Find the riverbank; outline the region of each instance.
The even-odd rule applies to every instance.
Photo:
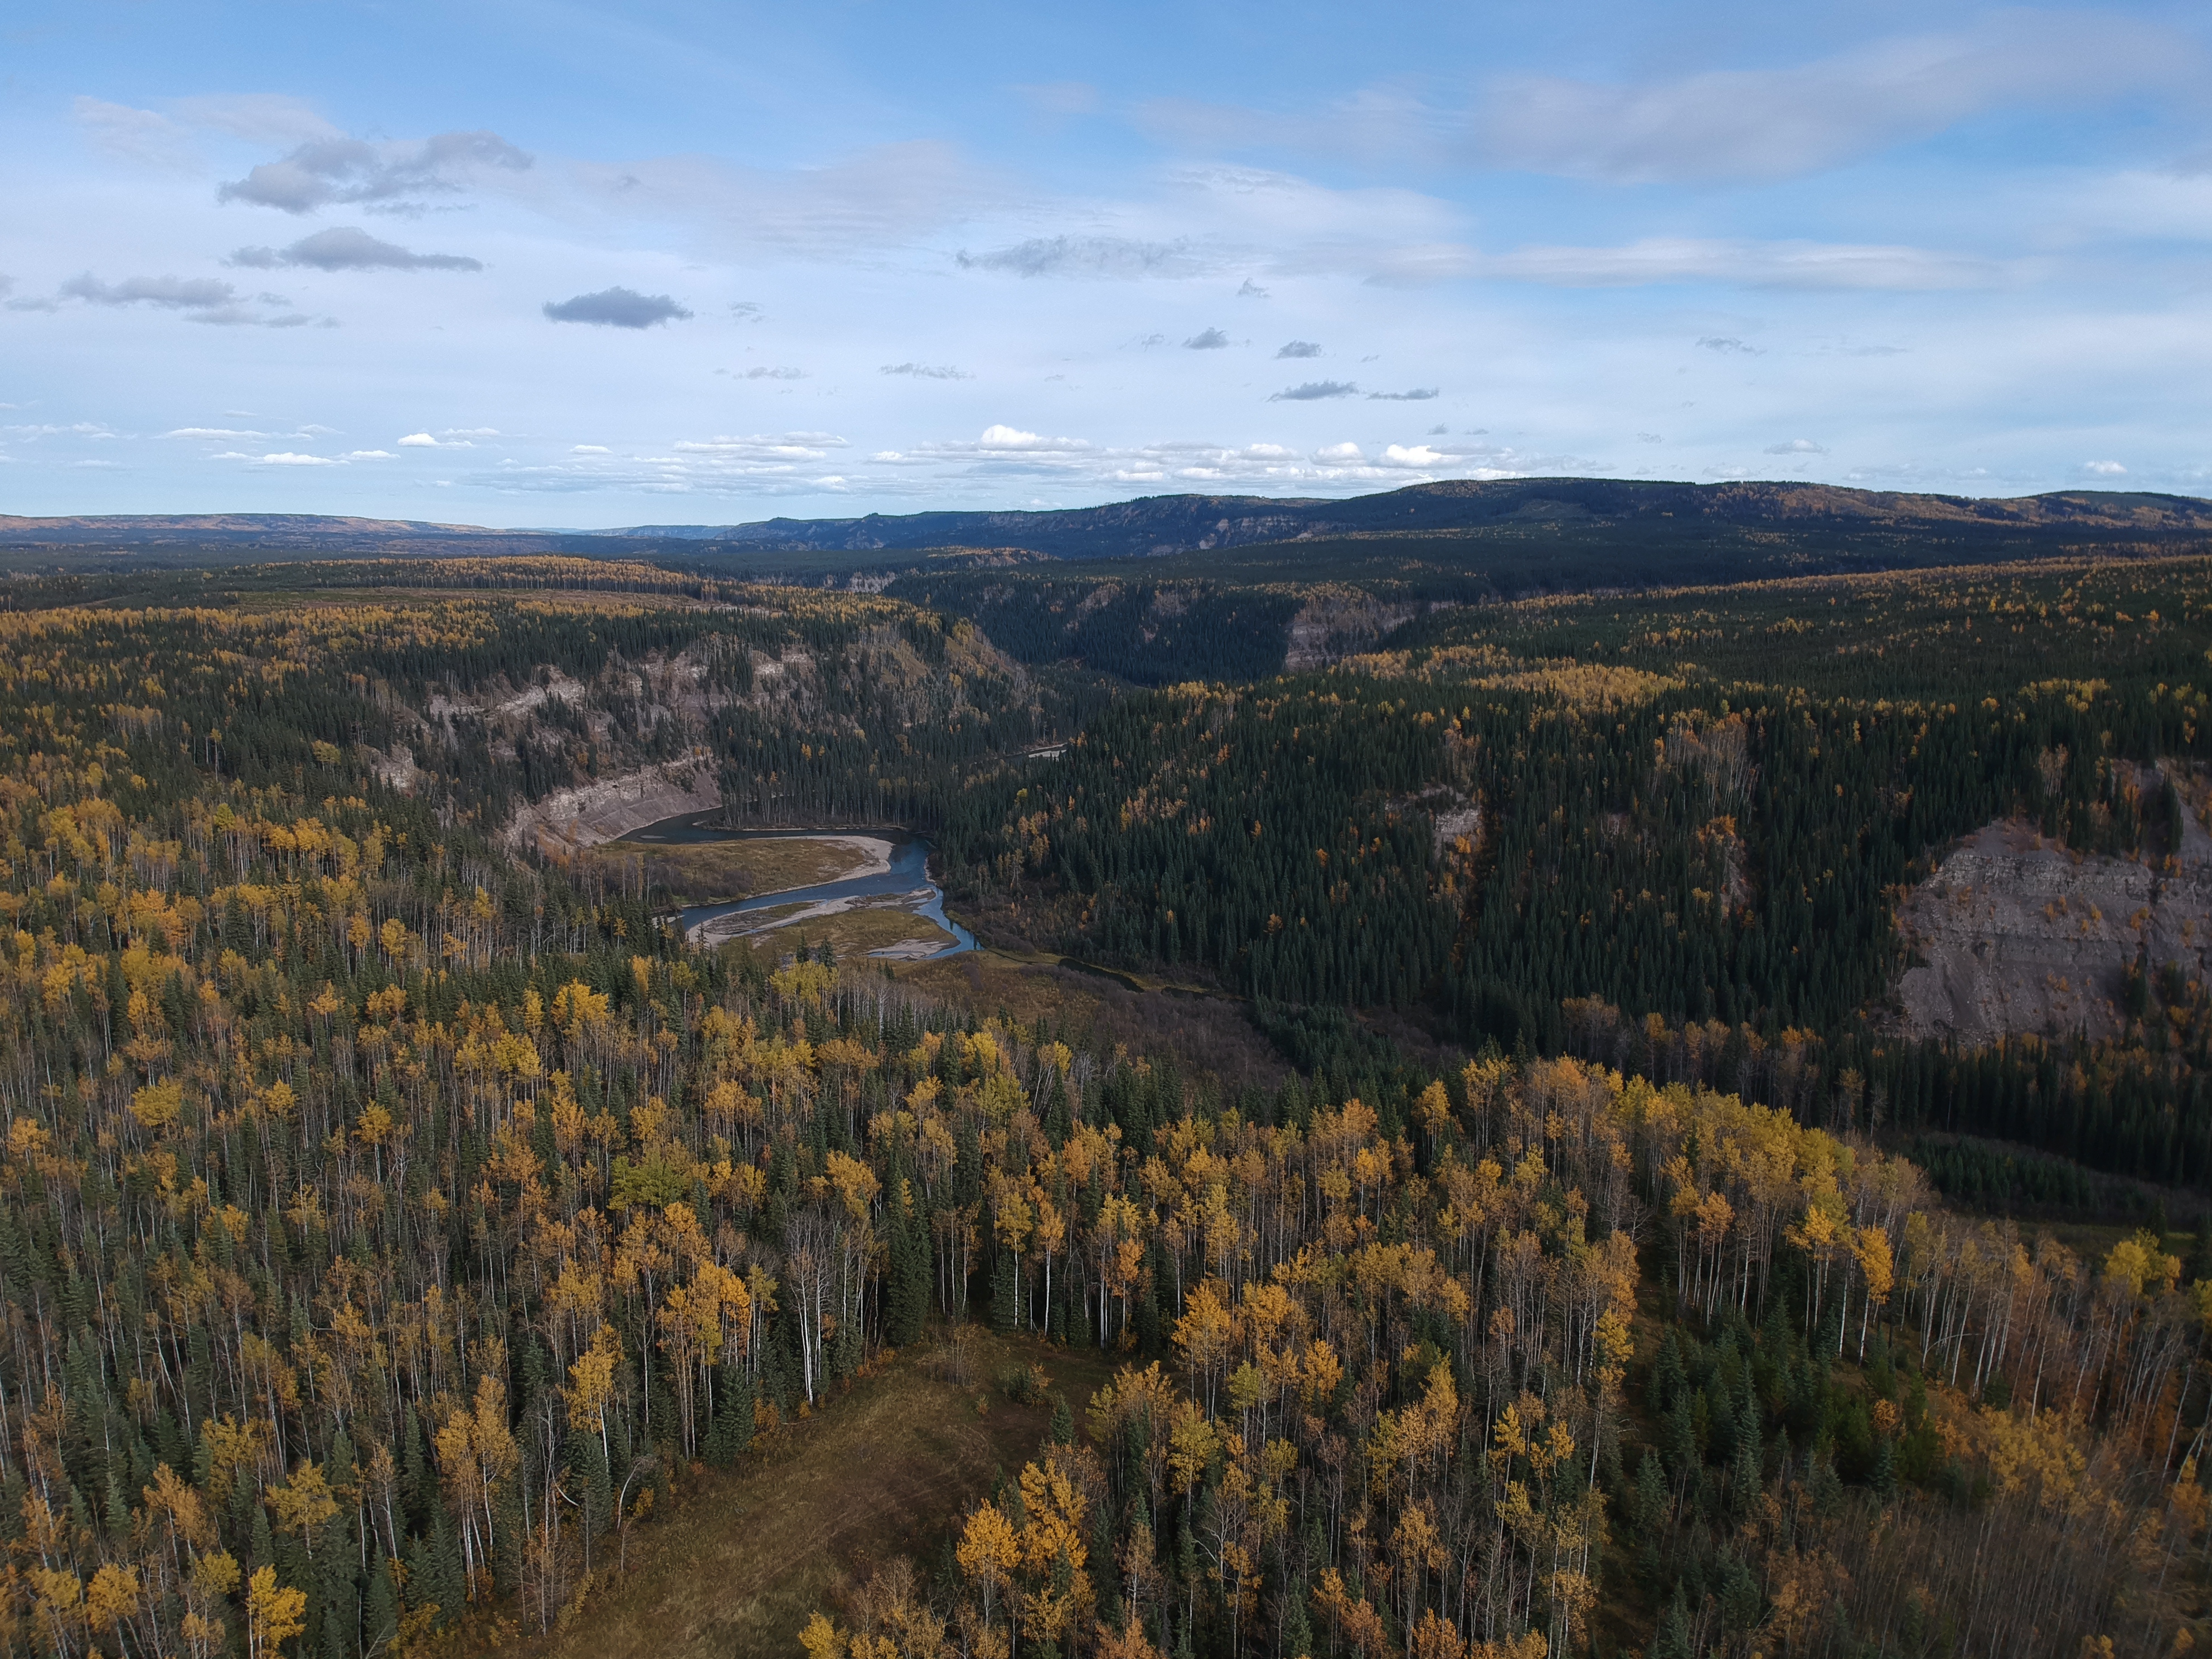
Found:
[[[838,957],[865,955],[887,961],[915,963],[957,955],[975,948],[974,937],[944,913],[942,891],[928,874],[929,843],[900,830],[872,831],[850,830],[731,831],[707,826],[693,813],[642,827],[623,842],[643,860],[723,860],[759,869],[805,870],[818,878],[750,892],[742,897],[685,905],[678,910],[678,923],[691,944],[707,949],[732,941],[789,940],[793,948],[817,949],[826,941]],[[822,854],[834,854],[838,868],[828,872],[818,863]]]

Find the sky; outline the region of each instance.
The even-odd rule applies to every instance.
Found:
[[[1437,478],[1570,475],[1717,481],[1752,477],[1990,496],[2087,487],[2212,495],[2212,7],[2166,2],[2063,10],[1858,0],[1849,5],[1556,0],[1428,6],[904,3],[393,3],[17,0],[0,19],[0,513],[321,512],[497,526],[592,528],[965,508],[1072,507],[1159,494],[1346,496]]]

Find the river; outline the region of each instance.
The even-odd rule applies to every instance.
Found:
[[[929,842],[902,829],[854,828],[807,831],[770,830],[734,831],[714,828],[699,822],[714,814],[704,812],[662,820],[622,838],[625,843],[665,846],[751,840],[842,839],[864,836],[890,843],[890,868],[837,881],[759,894],[735,902],[688,907],[678,912],[679,924],[688,939],[700,925],[729,915],[793,905],[895,896],[914,896],[918,901],[904,907],[950,933],[954,942],[927,957],[908,960],[938,960],[975,949],[974,935],[945,914],[943,892],[928,875]]]

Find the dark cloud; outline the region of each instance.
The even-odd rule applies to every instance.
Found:
[[[550,320],[641,330],[672,320],[690,319],[694,313],[676,302],[670,295],[645,295],[617,285],[601,291],[577,295],[559,303],[549,302],[543,307],[544,314]]]
[[[745,371],[739,378],[753,380],[794,380],[806,377],[804,371],[793,367],[776,367],[756,366]]]
[[[1696,343],[1700,348],[1727,355],[1762,355],[1762,349],[1753,347],[1734,337],[1703,337]]]
[[[1062,237],[1033,239],[1008,247],[972,255],[963,250],[956,256],[960,267],[1034,276],[1120,277],[1176,276],[1196,274],[1205,264],[1186,242],[1158,243],[1111,237]]]
[[[533,158],[490,131],[441,133],[414,145],[375,143],[345,137],[316,138],[300,145],[284,159],[256,166],[242,179],[221,185],[217,199],[268,206],[295,214],[306,214],[332,204],[390,204],[427,194],[451,193],[460,188],[457,176],[487,166],[517,171],[531,167]]]
[[[335,228],[310,235],[284,248],[242,247],[230,257],[233,266],[268,269],[287,266],[307,266],[327,271],[375,270],[439,270],[477,271],[483,269],[482,262],[465,256],[437,253],[416,253],[394,244],[380,240],[356,228]]]
[[[1354,383],[1330,380],[1308,382],[1273,394],[1267,401],[1310,401],[1357,396],[1358,389]]]
[[[1379,392],[1365,394],[1370,400],[1400,401],[1412,402],[1432,400],[1441,395],[1437,387],[1410,389],[1395,392]]]
[[[1265,300],[1270,297],[1269,290],[1258,285],[1248,276],[1238,289],[1235,297]]]
[[[1228,336],[1218,327],[1210,327],[1186,340],[1182,343],[1184,349],[1216,349],[1226,348],[1231,343]]]
[[[1318,343],[1298,340],[1293,340],[1283,345],[1275,355],[1276,359],[1310,359],[1322,355],[1322,349]]]
[[[883,374],[934,380],[955,380],[975,378],[971,374],[953,366],[933,366],[909,362],[893,365],[883,365],[878,371]]]

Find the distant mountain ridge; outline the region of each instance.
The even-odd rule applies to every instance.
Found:
[[[1783,523],[1801,529],[1824,522],[1850,529],[1966,527],[2060,528],[2164,534],[2212,532],[2212,501],[2142,492],[2064,491],[2008,500],[1863,490],[1833,486],[1754,482],[1705,484],[1556,478],[1498,481],[1447,481],[1343,500],[1188,495],[1147,497],[1091,508],[990,512],[932,512],[838,520],[779,519],[726,526],[639,526],[602,532],[611,537],[710,541],[723,544],[854,550],[987,544],[1020,546],[1066,557],[1154,556],[1322,537],[1477,528],[1510,520],[1688,518],[1734,524]]]
[[[293,538],[300,546],[319,548],[353,539],[380,542],[396,538],[478,538],[540,533],[507,532],[471,526],[307,514],[201,514],[21,516],[0,514],[0,544],[54,545],[93,544],[125,540],[144,544],[203,543],[239,540],[267,546],[282,545]]]
[[[611,542],[711,544],[727,552],[795,550],[858,552],[952,547],[1018,549],[1060,558],[1152,556],[1325,538],[1470,532],[1514,523],[1674,520],[1739,527],[1785,526],[1800,533],[1826,526],[1852,532],[2067,532],[2153,537],[2212,533],[2212,500],[2144,492],[2062,491],[2008,500],[1869,490],[1784,482],[1695,483],[1572,478],[1438,482],[1344,500],[1196,495],[1144,497],[1093,507],[1052,510],[945,512],[812,520],[783,518],[724,526],[638,526],[604,531],[501,530],[465,525],[307,514],[99,515],[32,518],[0,515],[0,546],[197,545],[334,552],[469,542],[479,551],[584,550]]]

